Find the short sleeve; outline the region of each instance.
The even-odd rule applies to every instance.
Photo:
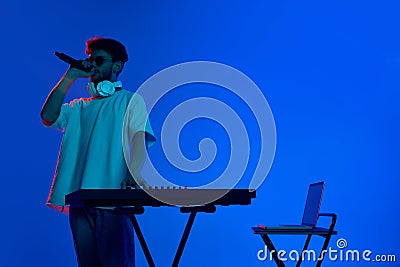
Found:
[[[64,132],[70,118],[72,111],[74,103],[74,101],[72,102],[63,104],[59,115],[56,121],[52,124],[47,127],[49,127]]]
[[[148,147],[154,143],[156,139],[153,132],[151,125],[149,121],[145,103],[142,97],[138,94],[133,94],[129,104],[126,111],[124,123],[125,133],[129,133],[127,137],[133,137],[136,133],[141,131],[145,132],[145,140]]]

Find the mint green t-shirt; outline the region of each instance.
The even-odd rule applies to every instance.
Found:
[[[146,144],[150,146],[155,140],[154,135],[148,119],[145,103],[140,95],[124,90],[119,90],[109,97],[99,98],[87,98],[75,99],[69,103],[63,104],[59,117],[50,127],[64,132],[62,140],[56,169],[47,202],[48,206],[64,213],[68,213],[69,208],[65,204],[65,195],[80,189],[118,189],[129,171],[124,156],[123,145],[130,143],[122,138],[128,139],[141,130],[146,133]]]

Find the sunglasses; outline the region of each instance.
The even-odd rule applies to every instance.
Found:
[[[90,63],[94,64],[92,63],[94,62],[98,68],[99,67],[105,62],[108,61],[112,61],[111,59],[107,59],[103,57],[99,56],[100,57],[90,57],[87,59]]]

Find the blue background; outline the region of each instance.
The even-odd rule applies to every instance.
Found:
[[[349,249],[372,250],[374,254],[396,254],[398,263],[376,263],[372,265],[398,266],[400,260],[399,167],[400,134],[398,100],[399,96],[400,52],[398,1],[311,1],[141,1],[31,1],[13,0],[0,3],[2,97],[1,164],[1,230],[0,266],[75,266],[76,262],[67,217],[44,206],[52,179],[62,134],[42,127],[39,116],[41,106],[49,92],[66,70],[66,65],[53,56],[53,51],[60,51],[84,59],[84,42],[95,35],[116,38],[127,46],[130,59],[121,76],[125,87],[134,90],[149,77],[164,68],[179,63],[196,60],[216,61],[235,67],[250,77],[263,91],[273,111],[277,132],[277,150],[272,168],[252,205],[244,207],[219,207],[214,215],[199,214],[182,257],[181,266],[273,266],[272,262],[260,262],[255,254],[264,247],[262,241],[249,227],[260,224],[299,223],[309,183],[323,179],[327,182],[321,211],[338,213],[337,235],[329,244],[335,250],[337,238],[346,238]],[[139,219],[157,266],[167,266],[171,263],[187,217],[172,208],[147,209]],[[273,237],[278,249],[301,249],[304,237]],[[87,95],[84,81],[79,81],[69,91],[68,100]],[[325,261],[324,266],[364,266],[368,263]],[[142,252],[137,245],[137,266],[145,266]],[[317,237],[310,246],[316,249],[323,243]],[[191,149],[182,142],[183,150],[190,158]],[[220,165],[224,167],[226,159],[223,153]],[[199,131],[186,129],[186,134],[194,133]],[[218,161],[213,170],[218,173]]]

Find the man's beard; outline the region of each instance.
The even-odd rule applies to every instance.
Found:
[[[100,76],[100,72],[96,73],[94,75],[90,76],[90,81],[94,83],[96,85],[101,82],[105,80],[111,81],[112,76],[112,72],[111,71],[108,75]]]

